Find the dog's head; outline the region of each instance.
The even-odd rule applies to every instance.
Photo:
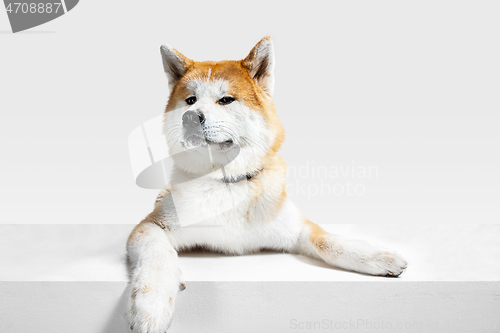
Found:
[[[193,174],[206,174],[225,165],[225,171],[230,177],[258,171],[268,157],[278,150],[284,138],[284,131],[276,113],[272,99],[274,87],[274,71],[275,63],[272,39],[266,36],[253,48],[245,59],[238,61],[211,61],[197,62],[189,59],[170,46],[162,45],[161,52],[165,71],[169,80],[170,96],[165,112],[164,132],[177,167]],[[237,158],[228,164],[228,155]]]

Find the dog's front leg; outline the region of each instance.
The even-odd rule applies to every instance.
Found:
[[[131,289],[128,307],[128,318],[133,332],[142,333],[165,333],[169,327],[172,319],[177,292],[185,288],[179,267],[177,253],[171,244],[164,230],[154,223],[155,216],[153,212],[133,230],[127,243],[127,255],[130,272]]]
[[[301,227],[302,231],[295,251],[299,253],[320,259],[333,266],[356,272],[373,275],[398,277],[406,268],[408,263],[403,257],[394,251],[378,246],[362,240],[353,240],[329,233],[316,224],[304,219]]]

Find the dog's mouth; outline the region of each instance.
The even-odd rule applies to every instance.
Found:
[[[234,144],[233,140],[230,139],[225,141],[220,142],[212,141],[208,139],[206,139],[206,142],[208,145],[215,146],[221,149],[226,149],[232,147]]]
[[[230,148],[234,145],[234,140],[230,139],[223,141],[216,141],[206,138],[204,135],[191,133],[185,137],[185,138],[181,143],[184,148],[191,148],[196,147],[203,146],[207,145],[217,149],[224,150]]]

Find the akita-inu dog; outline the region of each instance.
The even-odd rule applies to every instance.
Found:
[[[273,105],[275,59],[271,37],[264,37],[242,61],[194,62],[169,46],[161,46],[161,54],[171,93],[164,114],[164,133],[174,160],[172,184],[160,192],[153,211],[132,231],[127,244],[127,251],[131,282],[128,315],[133,332],[164,333],[169,328],[174,309],[177,293],[185,288],[177,252],[197,247],[232,255],[248,254],[265,249],[305,255],[318,259],[338,268],[371,275],[399,276],[407,266],[405,259],[395,252],[358,240],[347,239],[327,232],[303,216],[289,199],[286,190],[286,165],[278,153],[284,138],[284,131]]]

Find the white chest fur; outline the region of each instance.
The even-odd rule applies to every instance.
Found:
[[[175,211],[176,217],[175,225],[170,226],[168,235],[174,248],[189,248],[197,245],[228,253],[241,254],[257,251],[263,248],[289,248],[297,239],[300,228],[301,215],[292,203],[282,196],[283,188],[282,180],[269,174],[262,173],[251,179],[228,184],[221,181],[203,177],[179,184],[172,188],[169,195],[156,207],[164,210]]]

